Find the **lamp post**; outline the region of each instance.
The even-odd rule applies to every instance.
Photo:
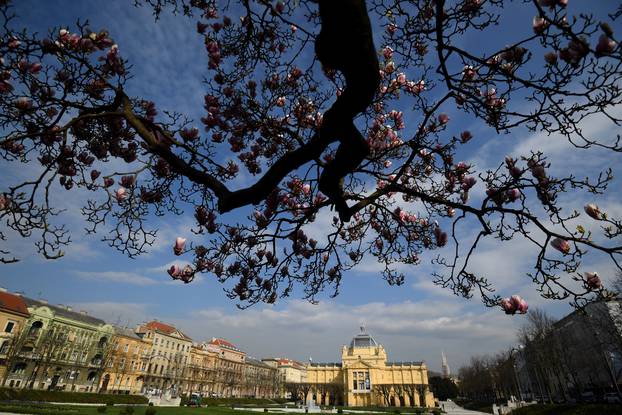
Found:
[[[516,383],[519,396],[519,401],[523,401],[522,391],[516,369],[516,355],[520,353],[524,347],[523,345],[518,345],[518,348],[513,347],[510,351],[510,357],[512,360],[512,364],[515,381]]]

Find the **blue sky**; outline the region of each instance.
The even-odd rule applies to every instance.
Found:
[[[379,276],[379,266],[367,260],[344,278],[341,294],[335,299],[323,298],[318,306],[294,298],[283,301],[274,306],[257,306],[241,312],[224,294],[220,285],[207,275],[187,286],[170,281],[165,269],[174,261],[171,247],[176,235],[188,235],[193,215],[164,218],[152,224],[160,230],[158,240],[149,253],[132,260],[109,248],[96,237],[83,235],[84,224],[78,214],[79,200],[70,192],[62,195],[68,211],[64,219],[73,230],[73,243],[61,260],[47,261],[36,254],[30,241],[11,238],[8,243],[10,249],[20,254],[22,262],[0,267],[0,285],[35,298],[42,297],[54,303],[69,304],[113,322],[132,325],[153,318],[177,325],[196,340],[225,337],[256,357],[279,356],[320,361],[338,361],[341,345],[348,342],[363,322],[379,342],[384,344],[392,360],[425,360],[432,369],[440,369],[440,350],[444,350],[454,368],[474,354],[497,351],[515,342],[515,332],[524,317],[503,315],[498,309],[487,309],[476,299],[466,301],[432,285],[430,260],[437,252],[427,253],[419,267],[406,270],[407,282],[401,287],[389,287]],[[128,83],[129,93],[154,100],[162,108],[174,109],[198,120],[203,114],[201,81],[207,61],[202,38],[196,34],[194,21],[164,13],[158,23],[147,8],[133,8],[131,0],[97,1],[20,0],[16,2],[20,23],[30,29],[45,32],[52,26],[74,26],[77,19],[88,19],[93,29],[107,28],[118,43],[123,56],[132,62],[135,78]],[[611,155],[599,150],[576,151],[563,139],[517,131],[511,135],[497,136],[454,110],[450,127],[455,135],[468,127],[476,137],[462,151],[462,158],[481,167],[495,167],[506,154],[522,154],[531,149],[546,149],[553,163],[552,173],[574,171],[580,178],[604,167],[620,167],[620,155]],[[521,240],[502,244],[492,240],[484,243],[474,261],[474,268],[491,277],[502,295],[521,294],[534,306],[539,306],[560,317],[571,310],[565,303],[551,303],[539,298],[524,274],[532,266],[533,250]],[[532,8],[516,2],[497,31],[507,36],[500,45],[495,36],[484,39],[463,38],[463,43],[481,42],[483,48],[501,47],[511,42],[513,33],[531,29]],[[622,217],[621,181],[615,180],[607,196],[597,202],[611,214]],[[7,185],[25,172],[3,162],[0,166],[0,186]],[[611,136],[612,131],[595,117],[586,121],[584,127],[603,137]],[[580,209],[588,199],[572,193],[566,197],[569,208]],[[612,266],[597,257],[588,261],[605,277]],[[589,3],[596,14],[607,10],[612,3],[602,0]],[[309,232],[322,233],[322,225],[330,222],[331,214],[324,214]]]

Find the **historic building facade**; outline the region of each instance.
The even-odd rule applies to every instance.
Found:
[[[306,384],[307,374],[307,368],[303,363],[287,358],[266,358],[261,360],[272,367],[276,368],[278,372],[279,388],[279,397],[291,399],[296,395],[296,389],[302,384]]]
[[[215,353],[217,357],[214,370],[215,374],[213,386],[211,391],[215,396],[222,397],[237,397],[241,396],[243,385],[243,376],[246,359],[246,353],[228,341],[220,338],[212,338],[210,341],[204,344],[205,349]]]
[[[0,288],[0,382],[0,386],[4,386],[4,382],[7,374],[7,364],[16,352],[15,345],[30,314],[29,314],[26,303],[21,296],[10,293]]]
[[[386,350],[361,328],[361,333],[353,338],[349,346],[343,346],[341,363],[310,363],[307,368],[307,381],[301,389],[301,394],[308,403],[312,399],[317,405],[374,406],[421,406],[430,407],[434,406],[434,398],[429,389],[427,368],[424,362],[388,362]]]
[[[76,312],[67,306],[49,304],[45,301],[23,297],[30,315],[19,335],[14,337],[12,344],[13,354],[7,362],[8,370],[5,384],[10,387],[75,391],[97,391],[101,377],[112,351],[113,327],[102,320],[88,315],[84,312]]]
[[[108,360],[100,386],[100,392],[124,394],[136,394],[142,391],[143,382],[150,356],[151,348],[151,344],[140,337],[131,329],[119,327],[115,326],[113,344],[111,354]]]
[[[186,370],[190,360],[191,349],[193,344],[192,339],[173,326],[155,320],[136,327],[136,334],[148,345],[149,353],[146,359],[146,371],[143,376],[143,390],[155,393],[169,393],[173,396],[177,396],[186,388],[187,376]]]

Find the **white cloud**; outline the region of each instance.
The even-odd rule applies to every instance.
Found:
[[[142,322],[151,319],[149,311],[150,305],[142,303],[122,302],[116,302],[109,301],[105,302],[81,302],[72,304],[74,310],[85,310],[91,315],[110,323],[129,327],[133,327]]]
[[[154,279],[135,272],[113,271],[75,271],[72,273],[81,278],[101,282],[130,284],[135,285],[149,285],[160,284],[161,282]]]

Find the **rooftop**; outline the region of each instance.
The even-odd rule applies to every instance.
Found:
[[[51,309],[56,315],[72,320],[81,322],[87,324],[98,326],[106,325],[106,323],[103,319],[96,318],[84,313],[72,311],[71,308],[62,306],[52,305],[44,301],[36,300],[26,297],[22,297],[28,307],[47,307]]]
[[[25,317],[29,316],[29,314],[26,303],[22,297],[17,295],[6,292],[0,292],[0,309],[9,312],[24,316]]]
[[[352,340],[350,344],[350,348],[378,347],[378,343],[365,331],[365,327],[361,325],[361,332],[355,336]]]

